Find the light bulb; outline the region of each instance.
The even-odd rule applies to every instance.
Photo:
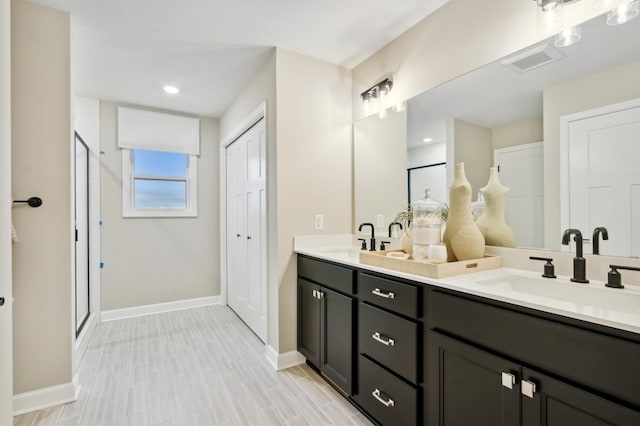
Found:
[[[537,11],[537,21],[538,33],[545,35],[557,32],[563,25],[563,12],[562,1],[558,0],[557,2],[548,3],[540,2]]]
[[[607,15],[607,24],[612,26],[615,25],[620,25],[625,23],[637,17],[640,11],[639,1],[637,0],[624,3],[609,11]]]
[[[167,93],[172,94],[176,94],[180,92],[179,88],[175,86],[169,85],[165,85],[164,87],[163,85],[163,90]]]
[[[555,47],[566,47],[576,43],[581,39],[581,30],[580,26],[574,26],[565,29],[558,34],[555,38]]]

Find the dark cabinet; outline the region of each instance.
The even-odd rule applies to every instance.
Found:
[[[349,290],[353,288],[353,270],[304,258],[302,266],[299,261],[298,294],[298,351],[306,357],[309,363],[318,368],[323,375],[346,394],[350,395],[352,391],[354,332],[353,334],[354,314],[354,298],[328,287],[327,284],[342,290]],[[301,272],[311,279],[300,277]]]
[[[297,295],[298,301],[297,305],[298,309],[298,318],[297,337],[298,351],[304,355],[310,363],[319,368],[320,364],[320,317],[321,307],[317,295],[320,290],[320,286],[312,283],[304,279],[299,278]]]
[[[519,425],[526,426],[549,425],[640,425],[640,412],[628,407],[639,397],[634,391],[624,397],[627,402],[618,401],[614,396],[637,379],[638,358],[631,359],[638,349],[638,345],[608,336],[449,294],[444,294],[434,291],[431,297],[431,324],[437,331],[428,331],[427,416],[429,425]],[[543,374],[528,365],[547,370]]]
[[[520,366],[504,359],[442,335],[430,330],[428,344],[429,350],[430,378],[427,389],[429,397],[428,424],[446,426],[488,425],[518,426],[520,421],[520,403],[519,372]]]
[[[522,402],[522,426],[553,425],[579,425],[583,426],[610,425],[640,425],[640,413],[586,391],[530,369],[522,368],[523,383],[528,387],[523,391]]]
[[[430,330],[429,337],[430,357],[430,371],[434,372],[434,379],[429,382],[429,424],[445,426],[470,425],[516,425],[528,426],[551,425],[636,425],[640,425],[640,413],[584,390],[480,349]]]

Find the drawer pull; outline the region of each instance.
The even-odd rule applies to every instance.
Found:
[[[380,403],[387,407],[393,407],[395,406],[395,402],[390,398],[386,400],[384,400],[381,396],[381,391],[377,388],[372,392],[372,396],[377,399]]]
[[[395,294],[392,292],[383,292],[378,288],[374,288],[376,289],[372,290],[372,294],[373,294],[380,297],[388,299],[393,299],[395,298]]]
[[[379,332],[375,332],[372,336],[373,339],[387,346],[393,346],[395,345],[395,341],[391,338],[383,339],[381,334]]]
[[[526,396],[532,399],[534,398],[534,395],[536,391],[536,384],[525,380],[522,380],[521,385],[521,393]]]

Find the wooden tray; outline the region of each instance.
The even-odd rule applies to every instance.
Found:
[[[462,261],[439,263],[434,263],[427,260],[423,261],[406,260],[394,257],[386,257],[387,253],[394,252],[404,253],[403,250],[387,250],[383,251],[361,251],[359,255],[360,262],[365,264],[428,277],[433,278],[441,278],[476,272],[499,268],[502,267],[502,260],[500,256],[492,255],[485,255],[484,258]]]

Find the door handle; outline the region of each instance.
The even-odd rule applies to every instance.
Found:
[[[372,336],[373,339],[384,345],[389,346],[395,346],[395,341],[391,338],[387,337],[386,341],[379,332],[375,332]]]
[[[536,387],[535,383],[524,380],[522,380],[521,385],[521,393],[526,396],[532,399],[534,398],[534,395],[536,391]]]
[[[513,384],[514,386],[516,382],[516,378],[515,375],[510,373],[503,372],[501,373],[502,377],[502,385],[507,388],[509,389],[513,389]]]
[[[3,306],[5,302],[5,298],[4,297],[0,297],[0,306]]]

